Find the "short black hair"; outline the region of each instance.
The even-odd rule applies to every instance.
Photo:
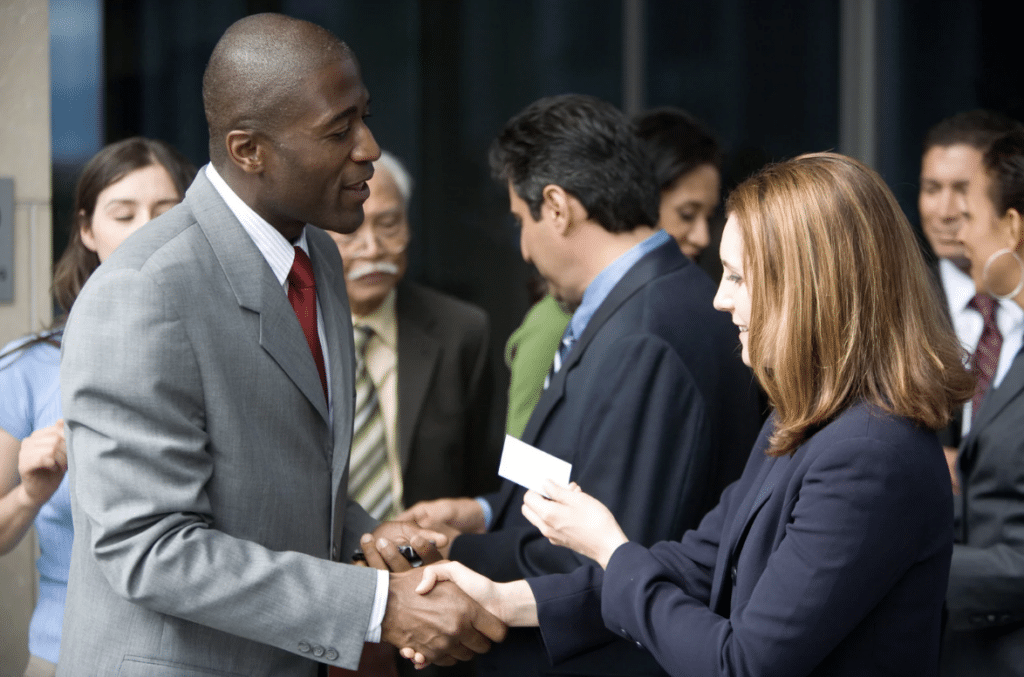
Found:
[[[985,167],[992,175],[991,198],[1000,217],[1012,208],[1024,215],[1024,131],[1017,129],[997,138],[986,153],[984,159]]]
[[[934,147],[944,147],[963,144],[972,147],[985,154],[994,140],[1012,130],[1021,128],[1021,123],[999,112],[983,109],[977,109],[960,113],[944,119],[932,126],[927,133],[923,142],[922,155]]]
[[[651,161],[628,118],[613,105],[591,96],[568,94],[539,99],[511,118],[491,145],[489,156],[492,171],[496,179],[510,183],[516,194],[526,202],[534,219],[539,219],[544,187],[554,183],[579,200],[591,218],[610,232],[629,232],[640,226],[655,226],[658,220],[660,193]]]
[[[708,127],[687,111],[672,107],[660,107],[636,114],[633,119],[637,134],[644,142],[653,162],[656,178],[662,191],[668,189],[680,178],[700,166],[707,164],[721,170],[723,156],[718,141]]]

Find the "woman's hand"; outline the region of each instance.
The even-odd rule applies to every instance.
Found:
[[[37,509],[46,503],[58,488],[67,470],[67,453],[64,435],[64,424],[62,419],[54,424],[37,430],[22,440],[18,460],[18,472],[21,479],[22,490],[29,501]]]
[[[610,511],[597,499],[583,492],[575,482],[564,489],[548,479],[544,488],[550,499],[533,490],[526,492],[522,509],[523,515],[533,524],[554,544],[564,546],[592,559],[605,568],[613,552],[628,539]]]
[[[514,581],[509,583],[497,583],[457,562],[446,561],[424,567],[421,580],[415,591],[422,595],[427,594],[438,582],[451,581],[477,602],[487,611],[495,616],[508,627],[534,627],[538,625],[536,601],[531,588],[525,580]],[[400,649],[400,654],[414,663],[418,670],[428,665],[424,656],[410,647]]]
[[[457,562],[447,561],[430,565],[424,568],[421,580],[415,591],[421,595],[426,594],[440,581],[449,581],[453,582],[483,607],[508,625],[507,619],[502,615],[501,600],[499,595],[498,586],[494,581],[472,570]]]

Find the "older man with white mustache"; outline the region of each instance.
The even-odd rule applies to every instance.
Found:
[[[489,321],[482,309],[444,294],[403,280],[407,267],[407,249],[411,236],[407,213],[412,187],[410,174],[394,156],[384,151],[369,183],[370,196],[364,204],[365,222],[352,234],[333,234],[344,263],[347,292],[352,312],[356,349],[356,414],[350,473],[350,494],[375,516],[393,516],[417,501],[455,495],[476,495],[497,486],[497,445],[488,432],[492,394],[492,376],[488,359]]]

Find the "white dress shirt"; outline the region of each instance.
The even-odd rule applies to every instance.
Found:
[[[955,331],[967,354],[974,354],[983,331],[983,318],[979,312],[967,306],[976,293],[976,288],[972,278],[947,259],[939,259],[939,271]],[[1009,370],[1014,358],[1024,342],[1024,310],[1012,300],[998,301],[996,312],[996,324],[1003,338],[997,367],[990,389],[998,386]],[[962,435],[966,436],[970,428],[973,404],[969,401],[964,405]]]

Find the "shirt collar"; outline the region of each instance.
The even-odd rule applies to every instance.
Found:
[[[294,245],[309,253],[305,227],[296,242],[291,243],[275,228],[260,216],[235,193],[219,174],[210,162],[205,168],[206,176],[267,261],[279,282],[283,287],[294,261]]]
[[[939,259],[939,267],[940,275],[950,308],[954,312],[960,312],[964,310],[977,291],[972,278],[953,263],[947,259]]]
[[[352,318],[353,326],[368,326],[383,343],[394,350],[397,345],[397,326],[395,309],[396,305],[396,289],[392,289],[378,308],[365,316],[357,316],[353,314]]]
[[[574,339],[581,337],[588,323],[612,290],[632,267],[647,254],[671,240],[671,236],[664,230],[657,230],[654,234],[633,246],[607,266],[593,279],[584,292],[582,302],[573,315],[569,323]]]
[[[968,309],[968,304],[977,292],[973,278],[947,259],[939,259],[939,266],[944,288],[952,312],[963,312]],[[1017,331],[1024,322],[1024,310],[1012,300],[997,300],[998,310],[996,314],[996,323],[1004,337],[1008,334]]]

